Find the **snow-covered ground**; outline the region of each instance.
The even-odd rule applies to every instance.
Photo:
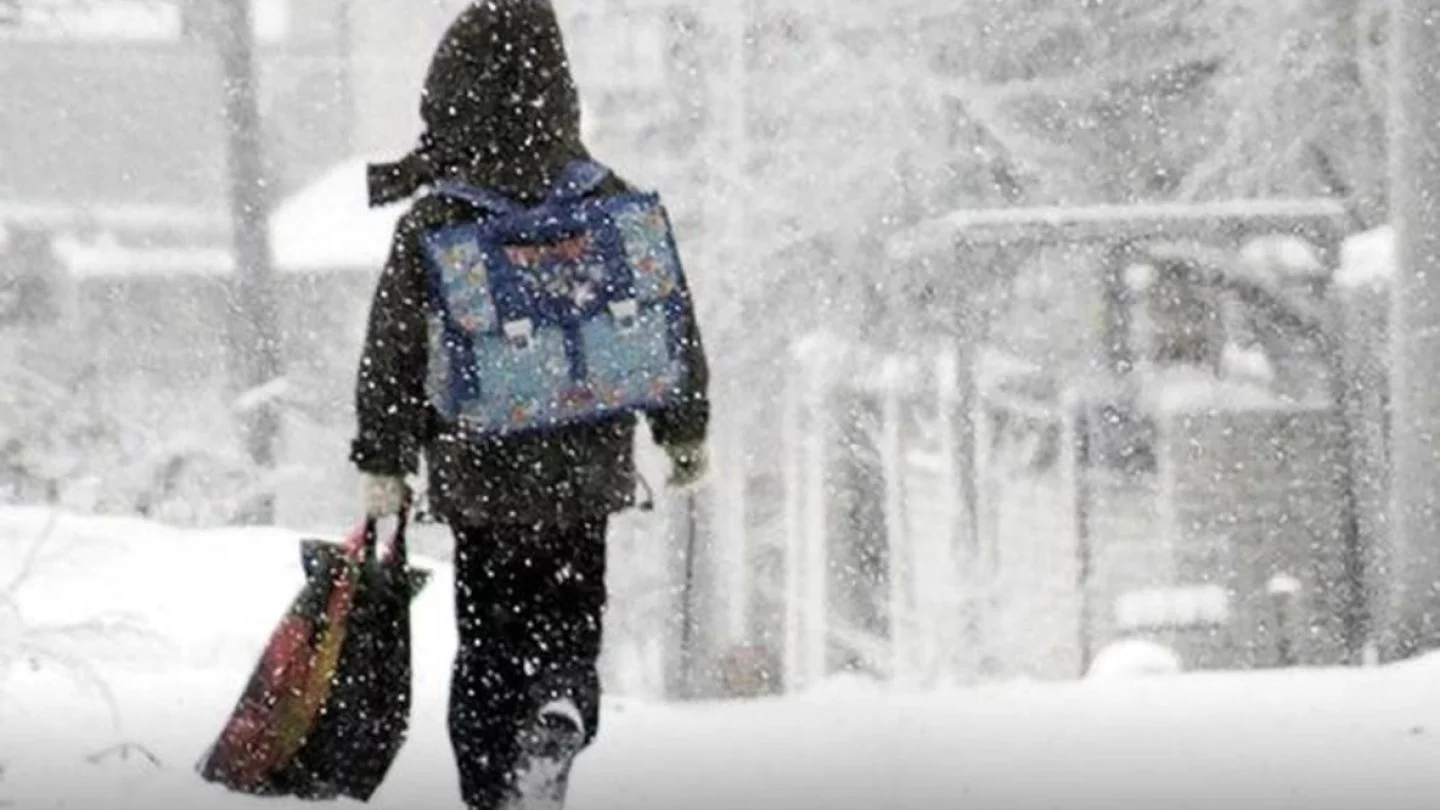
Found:
[[[1109,678],[1074,684],[1016,684],[942,693],[903,694],[849,682],[785,699],[679,707],[612,699],[600,743],[577,765],[572,796],[575,810],[885,808],[1223,809],[1276,808],[1440,808],[1440,704],[1434,688],[1440,661],[1422,660],[1397,666],[1364,670]],[[273,530],[183,532],[143,522],[63,516],[19,592],[23,625],[0,614],[0,807],[31,808],[290,808],[292,803],[232,797],[194,778],[192,766],[227,715],[266,635],[300,581],[294,534]],[[433,564],[438,578],[416,604],[417,704],[413,735],[374,806],[385,808],[460,808],[443,721],[451,645],[449,574],[444,565]],[[2,667],[18,636],[91,664],[113,691],[114,716],[98,691],[48,665]],[[40,510],[0,510],[0,590],[6,587],[51,516]],[[131,614],[154,634],[108,641],[71,633],[52,643],[34,634],[38,625],[85,621],[107,612]],[[86,759],[121,742],[137,743],[158,759],[109,757]]]

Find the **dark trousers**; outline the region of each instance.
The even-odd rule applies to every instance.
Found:
[[[453,668],[449,708],[449,731],[464,799],[470,810],[491,810],[500,804],[510,784],[519,754],[517,736],[544,703],[564,695],[573,698],[585,721],[587,746],[598,730],[600,689],[597,660],[601,650],[602,616],[607,594],[605,583],[605,519],[565,529],[510,526],[455,527],[455,600],[459,645]]]

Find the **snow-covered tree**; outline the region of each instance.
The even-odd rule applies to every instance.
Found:
[[[1253,3],[1242,0],[1116,0],[1057,5],[1031,0],[984,0],[956,12],[978,36],[951,42],[944,53],[964,114],[1018,182],[1017,200],[1070,203],[1322,194],[1352,199],[1363,222],[1374,223],[1383,207],[1384,92],[1384,4],[1374,0],[1297,0],[1280,3]]]
[[[1208,152],[1189,174],[1179,192],[1182,198],[1318,194],[1343,198],[1352,202],[1357,226],[1374,226],[1385,219],[1386,71],[1386,4],[1375,0],[1293,0],[1285,3],[1253,4],[1229,0],[1213,0],[1209,5],[1224,11],[1228,52],[1213,87],[1224,113],[1207,136]]]

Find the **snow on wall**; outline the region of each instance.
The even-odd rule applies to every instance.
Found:
[[[1356,235],[1346,240],[1342,247],[1340,267],[1335,278],[1337,285],[1343,289],[1377,288],[1385,285],[1393,277],[1396,267],[1394,227],[1386,225]]]

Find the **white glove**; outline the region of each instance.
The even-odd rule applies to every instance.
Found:
[[[401,515],[409,500],[410,492],[407,485],[402,477],[364,474],[362,485],[362,496],[367,517],[376,519]]]
[[[707,449],[702,442],[669,446],[665,448],[671,462],[671,474],[667,482],[670,487],[678,489],[691,489],[703,479],[708,471],[709,465]]]

